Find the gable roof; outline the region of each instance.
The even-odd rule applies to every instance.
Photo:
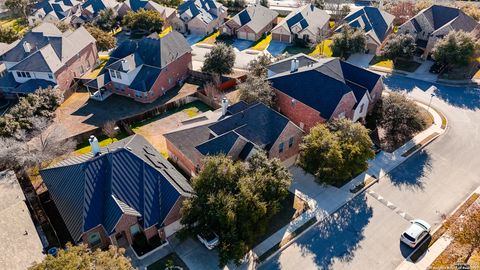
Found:
[[[267,25],[278,16],[278,13],[275,11],[258,4],[255,4],[248,6],[233,17],[229,20],[233,21],[241,27],[247,26],[251,29],[256,33],[258,33]]]
[[[359,10],[351,13],[344,18],[347,24],[348,24],[354,28],[360,28],[364,30],[366,34],[370,34],[375,41],[379,43],[382,43],[386,36],[394,20],[395,16],[386,12],[375,7],[364,7]],[[343,26],[341,26],[335,30],[339,32]]]
[[[329,120],[343,96],[351,91],[355,96],[358,103],[360,101],[359,97],[363,97],[367,91],[371,92],[377,83],[381,76],[377,74],[335,58],[322,58],[316,60],[314,64],[302,66],[295,72],[290,72],[290,65],[280,65],[276,63],[272,65],[279,72],[268,79],[274,88],[318,111],[322,117]],[[287,63],[292,59],[286,59]],[[284,66],[284,70],[279,69]]]
[[[411,22],[413,25],[417,32],[425,31],[422,27],[421,21],[426,21],[434,30],[432,33],[434,36],[436,32],[445,27],[452,27],[453,30],[456,31],[462,30],[466,32],[470,32],[478,26],[478,22],[474,19],[466,14],[461,10],[457,8],[444,6],[440,5],[433,5],[423,10],[418,14],[405,23]],[[426,20],[419,20],[421,16]]]
[[[18,63],[8,70],[36,71],[41,72],[55,72],[66,64],[67,61],[74,57],[87,46],[95,42],[95,40],[83,26],[72,32],[61,33],[54,24],[44,22],[29,32],[14,46],[1,55],[1,61]],[[24,47],[25,42],[29,44],[32,50],[29,53],[25,52]]]
[[[291,32],[291,28],[296,25],[300,26],[301,30],[310,29],[311,33],[317,34],[318,30],[323,28],[327,24],[329,23],[330,15],[325,12],[325,11],[318,8],[311,4],[307,4],[295,9],[276,26],[272,30],[273,32],[276,28],[283,27]]]
[[[213,0],[188,0],[179,5],[177,9],[180,16],[186,12],[192,19],[196,17],[206,24],[208,24],[217,18],[217,14],[215,10],[218,9],[223,8],[222,4]]]
[[[143,217],[144,229],[157,224],[161,224],[177,200],[181,196],[191,196],[193,191],[187,180],[140,135],[133,135],[103,148],[101,155],[94,157],[91,153],[63,161],[53,166],[43,170],[40,173],[73,239],[78,240],[84,232],[100,224],[105,228],[107,234],[112,233],[117,222],[123,214]]]
[[[81,3],[75,0],[43,0],[45,1],[38,2],[34,4],[33,9],[34,9],[33,13],[42,12],[46,15],[50,14],[50,15],[55,17],[61,20],[65,18],[65,15],[69,15],[68,14],[72,8],[80,5]]]
[[[93,17],[97,16],[98,13],[103,10],[109,8],[115,9],[120,4],[115,0],[87,0],[82,4],[82,8],[90,11],[93,13]]]

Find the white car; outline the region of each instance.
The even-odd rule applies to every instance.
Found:
[[[409,228],[401,234],[400,239],[403,242],[409,246],[413,248],[415,248],[423,239],[429,235],[431,228],[431,226],[425,221],[418,219],[410,221],[412,222]]]
[[[218,246],[219,242],[219,238],[217,234],[215,232],[211,231],[207,231],[199,234],[197,234],[197,238],[207,247],[207,249],[211,250],[217,246]]]

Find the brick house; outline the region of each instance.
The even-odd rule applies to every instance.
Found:
[[[351,13],[344,18],[345,23],[355,29],[360,29],[364,30],[367,38],[366,42],[367,50],[370,54],[374,54],[379,53],[383,43],[386,39],[387,35],[392,31],[393,27],[393,23],[395,16],[380,9],[379,8],[367,6],[360,9]],[[340,32],[343,26],[343,24],[334,31]]]
[[[71,18],[71,23],[78,26],[86,22],[91,21],[97,16],[100,11],[107,9],[112,9],[116,13],[119,7],[120,7],[120,3],[115,0],[87,0],[82,3],[81,11],[79,15],[74,15],[72,19]]]
[[[298,153],[303,132],[300,128],[291,122],[285,117],[262,103],[248,104],[242,101],[227,107],[224,103],[222,114],[218,114],[217,120],[201,122],[197,122],[195,125],[181,128],[165,135],[169,157],[189,175],[195,175],[202,165],[202,159],[209,155],[224,154],[235,160],[246,160],[257,151],[264,150],[269,158],[278,158],[287,165],[293,164]]]
[[[286,116],[294,123],[307,132],[318,123],[323,123],[335,118],[345,117],[354,121],[364,119],[368,111],[372,109],[380,97],[384,88],[381,76],[377,74],[335,58],[326,58],[316,59],[303,54],[298,54],[268,66],[268,78],[275,92],[278,111]]]
[[[276,26],[271,30],[272,36],[272,40],[282,42],[291,43],[298,39],[305,41],[308,44],[313,44],[327,37],[330,33],[330,29],[329,25],[330,15],[323,10],[316,7],[312,4],[306,4],[294,10]]]
[[[473,34],[474,36],[478,37],[480,29],[478,22],[474,19],[466,14],[461,9],[438,5],[432,5],[432,6],[421,11],[415,16],[400,26],[397,33],[411,34],[415,37],[417,48],[423,50],[422,58],[426,59],[428,57],[437,41],[445,36],[452,31],[462,31]]]
[[[183,33],[187,32],[196,35],[206,35],[214,32],[223,24],[224,20],[227,16],[227,8],[220,3],[213,0],[187,0],[178,6],[177,10],[179,18],[179,23],[175,23],[174,29]]]
[[[98,56],[95,40],[88,32],[85,28],[81,27],[73,31],[67,31],[63,33],[54,25],[50,23],[43,23],[26,33],[22,39],[11,44],[3,52],[0,56],[0,60],[5,69],[1,74],[0,81],[0,95],[9,98],[14,98],[20,95],[30,93],[40,88],[54,87],[63,92],[65,97],[69,96],[70,92],[68,91],[75,79],[80,77],[91,69],[96,63]]]
[[[258,4],[255,4],[247,7],[229,20],[221,27],[221,32],[232,36],[241,39],[255,41],[259,39],[273,28],[277,18],[278,14],[277,12]]]
[[[89,140],[93,149],[92,153],[72,158],[40,171],[41,176],[72,238],[76,243],[83,242],[94,248],[104,248],[111,244],[126,247],[131,246],[136,237],[145,237],[149,242],[154,238],[164,240],[180,229],[180,209],[184,199],[191,196],[193,191],[186,179],[157,151],[141,135],[133,135],[101,149],[93,136]]]
[[[30,14],[27,18],[29,25],[32,26],[36,25],[37,23],[44,22],[57,23],[61,21],[66,23],[70,23],[73,15],[79,15],[81,11],[81,2],[74,0],[45,0],[36,3],[33,5],[32,10]]]
[[[121,17],[126,16],[127,12],[131,11],[136,12],[140,10],[140,9],[151,10],[158,12],[164,23],[163,26],[165,28],[170,26],[178,19],[177,16],[176,9],[164,6],[161,5],[153,1],[139,0],[128,0],[123,2],[120,6],[117,11],[118,16]]]
[[[86,85],[88,89],[96,89],[100,90],[104,89],[113,93],[133,98],[135,100],[144,103],[149,103],[155,101],[158,97],[163,96],[166,92],[184,81],[187,77],[189,72],[192,68],[192,58],[191,49],[184,37],[176,31],[173,31],[161,38],[155,33],[138,41],[131,40],[127,40],[122,43],[110,54],[110,58],[105,67],[96,79],[89,81]]]

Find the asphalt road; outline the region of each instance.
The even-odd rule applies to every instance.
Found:
[[[399,235],[408,225],[408,219],[419,218],[426,220],[435,228],[440,224],[443,215],[450,213],[480,185],[480,89],[438,86],[434,89],[431,84],[396,76],[391,76],[385,79],[385,84],[390,90],[407,91],[410,97],[428,103],[433,92],[432,106],[437,108],[445,114],[449,121],[447,132],[395,169],[367,191],[340,209],[336,216],[312,228],[300,237],[290,246],[263,264],[259,269],[394,269],[413,251],[399,242]]]

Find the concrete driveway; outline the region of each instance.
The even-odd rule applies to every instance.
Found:
[[[247,50],[239,51],[236,47],[234,49],[236,56],[234,67],[238,69],[246,70],[249,62],[256,58],[264,52],[252,50]],[[192,55],[193,61],[198,63],[194,63],[194,69],[202,66],[205,59],[205,55],[210,51],[213,45],[207,44],[197,44],[192,46]]]
[[[366,54],[362,53],[364,54],[354,54],[349,57],[347,61],[348,62],[354,65],[359,66],[364,68],[368,68],[369,64],[373,58],[375,56],[372,54]]]
[[[283,53],[287,45],[287,43],[280,42],[276,41],[271,41],[269,45],[266,50],[273,56],[275,57]]]
[[[410,218],[421,218],[430,223],[434,229],[439,226],[443,215],[450,213],[480,185],[480,159],[478,155],[480,148],[478,141],[480,130],[480,88],[452,87],[437,85],[433,89],[432,84],[395,75],[384,78],[385,85],[390,90],[407,91],[409,96],[425,103],[429,103],[432,91],[436,94],[432,101],[432,106],[443,112],[449,121],[447,131],[440,137],[382,178],[363,195],[363,202],[357,202],[356,212],[360,213],[360,217],[349,224],[354,224],[332,231],[328,230],[330,237],[322,236],[321,226],[316,226],[300,237],[290,246],[265,264],[261,269],[313,269],[320,268],[343,269],[394,269],[412,251],[399,243],[398,236],[406,227]],[[351,207],[342,207],[339,212],[348,222]]]

